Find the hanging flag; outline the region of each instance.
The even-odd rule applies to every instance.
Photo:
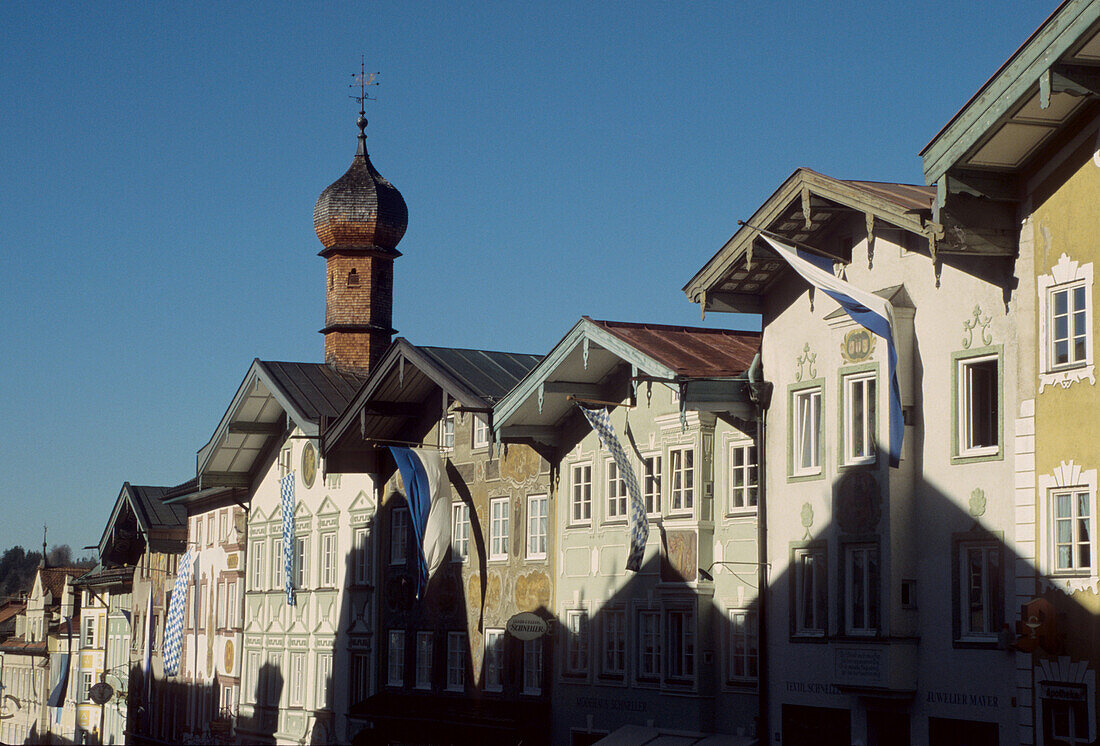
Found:
[[[63,708],[72,654],[72,638],[73,634],[71,617],[64,617],[64,625],[67,630],[68,641],[67,652],[61,655],[58,663],[55,657],[54,661],[57,662],[57,668],[51,671],[51,679],[54,683],[47,702],[48,707]]]
[[[832,261],[774,240],[767,235],[761,234],[765,241],[799,274],[808,282],[837,302],[854,321],[884,340],[887,346],[888,376],[890,380],[889,423],[889,461],[892,468],[900,464],[900,455],[904,434],[904,426],[897,373],[897,356],[893,333],[893,319],[891,306],[885,299],[860,289],[833,274]]]
[[[441,454],[434,449],[412,448],[389,446],[402,478],[418,553],[417,599],[418,599],[430,576],[443,562],[450,544],[451,522],[450,488]]]
[[[627,456],[616,436],[606,409],[589,409],[577,403],[578,407],[595,431],[604,447],[610,451],[618,468],[620,478],[625,482],[630,500],[630,548],[626,565],[627,569],[636,572],[640,570],[649,531],[645,508],[635,473]]]
[[[163,650],[164,676],[177,676],[179,669],[183,622],[187,593],[196,553],[190,547],[181,559],[175,581],[165,625],[165,638]]]
[[[291,471],[281,479],[282,536],[285,586],[287,605],[295,605],[295,592],[293,579],[295,529],[295,472]]]

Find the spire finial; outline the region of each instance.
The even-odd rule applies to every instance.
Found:
[[[47,547],[47,526],[45,523],[43,526],[43,532],[42,557],[40,561],[40,567],[44,568],[46,567]]]
[[[376,72],[368,74],[365,71],[365,54],[361,59],[361,72],[357,75],[352,73],[353,83],[348,86],[352,88],[359,87],[360,91],[358,96],[349,96],[358,102],[360,106],[357,124],[360,130],[358,137],[359,143],[359,154],[365,155],[365,128],[369,122],[365,116],[365,101],[374,99],[366,94],[367,86],[380,85],[375,79],[380,73]]]

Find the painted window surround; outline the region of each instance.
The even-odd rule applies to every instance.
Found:
[[[1093,263],[1079,264],[1063,252],[1049,274],[1039,275],[1037,279],[1039,334],[1039,394],[1049,385],[1058,385],[1066,389],[1074,383],[1087,379],[1091,385],[1095,385],[1093,311],[1092,293],[1093,283]],[[1086,288],[1085,301],[1086,353],[1083,361],[1061,366],[1053,365],[1053,331],[1051,327],[1051,305],[1053,292],[1063,286],[1082,285]]]
[[[990,345],[983,347],[969,349],[952,353],[951,358],[951,429],[952,437],[950,459],[950,464],[961,464],[1003,460],[1005,451],[1004,432],[1004,377],[1005,373],[1003,345]],[[981,358],[992,358],[995,354],[997,362],[997,448],[995,453],[982,453],[978,455],[966,455],[962,453],[960,385],[960,370],[963,365]]]
[[[879,455],[883,450],[877,440],[879,433],[884,431],[881,427],[881,415],[883,411],[882,392],[886,387],[880,385],[879,364],[874,362],[841,367],[838,371],[838,400],[837,463],[839,469],[872,466],[878,463]],[[873,456],[848,461],[847,450],[847,418],[850,406],[847,388],[849,381],[871,378],[874,382],[874,419],[870,427],[872,437],[876,439]]]
[[[824,465],[826,454],[826,448],[824,424],[825,419],[824,414],[827,410],[827,403],[825,393],[825,378],[819,377],[789,385],[787,401],[788,412],[787,433],[787,481],[791,483],[820,480],[826,477]],[[812,473],[801,473],[796,470],[794,459],[794,447],[798,432],[797,427],[796,399],[799,394],[816,389],[819,393],[817,439],[819,455],[817,470]]]
[[[1097,566],[1097,543],[1094,537],[1091,542],[1091,566],[1088,572],[1056,573],[1054,560],[1052,493],[1072,488],[1087,492],[1091,506],[1096,506],[1097,469],[1086,470],[1072,460],[1063,461],[1051,473],[1038,475],[1037,482],[1040,511],[1040,525],[1039,532],[1040,546],[1039,557],[1040,569],[1047,582],[1067,592],[1090,589],[1094,591],[1100,590],[1100,571]],[[1094,514],[1091,519],[1091,536],[1095,536],[1096,519]]]

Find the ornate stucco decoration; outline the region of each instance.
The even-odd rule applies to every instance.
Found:
[[[992,344],[992,337],[989,327],[992,320],[990,316],[983,316],[979,305],[975,305],[971,315],[974,317],[963,322],[964,332],[962,340],[962,344],[965,349],[970,349],[974,341],[974,331],[978,330],[982,345],[987,346]]]
[[[1048,275],[1041,275],[1036,279],[1039,305],[1039,394],[1049,385],[1058,385],[1067,390],[1073,383],[1086,380],[1093,386],[1096,382],[1094,370],[1093,351],[1094,345],[1092,304],[1093,262],[1082,264],[1069,258],[1067,254],[1063,253]],[[1049,306],[1051,291],[1058,285],[1077,283],[1086,287],[1085,302],[1086,328],[1090,330],[1085,340],[1085,357],[1070,367],[1055,368],[1052,358],[1052,342],[1051,315]]]
[[[854,471],[847,474],[840,482],[837,488],[836,509],[837,523],[843,532],[856,534],[869,532],[876,528],[881,518],[881,493],[877,479],[869,471]]]
[[[841,343],[841,354],[844,361],[850,364],[862,362],[869,359],[874,352],[876,336],[866,329],[861,327],[847,331]]]
[[[802,354],[796,356],[796,364],[799,368],[794,379],[798,382],[802,381],[805,376],[808,379],[813,379],[817,377],[817,372],[815,367],[816,359],[816,353],[810,352],[809,343],[805,343]]]
[[[1049,527],[1053,524],[1052,514],[1053,494],[1070,488],[1074,493],[1087,492],[1089,505],[1096,505],[1097,469],[1084,469],[1072,460],[1063,461],[1050,473],[1037,475],[1037,487],[1040,517],[1039,525]],[[1042,581],[1068,592],[1090,590],[1095,594],[1100,588],[1100,578],[1097,574],[1096,547],[1092,544],[1089,568],[1084,572],[1056,574],[1054,570],[1052,531],[1038,531],[1040,542],[1038,557]]]
[[[809,540],[811,536],[810,530],[813,525],[814,519],[814,512],[812,506],[809,502],[803,504],[801,511],[801,523],[805,529],[805,534],[802,540]]]
[[[972,517],[978,518],[985,514],[986,510],[987,502],[984,491],[979,488],[975,488],[971,494],[969,502],[969,512]]]

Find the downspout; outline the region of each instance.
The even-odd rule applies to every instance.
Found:
[[[767,597],[769,588],[767,538],[767,511],[766,488],[767,481],[765,427],[766,410],[769,405],[772,391],[771,385],[760,378],[761,355],[757,351],[748,370],[749,392],[750,399],[756,406],[756,442],[758,463],[757,526],[757,546],[758,606],[757,610],[758,632],[758,717],[757,734],[758,744],[770,743],[768,658],[767,637]]]

